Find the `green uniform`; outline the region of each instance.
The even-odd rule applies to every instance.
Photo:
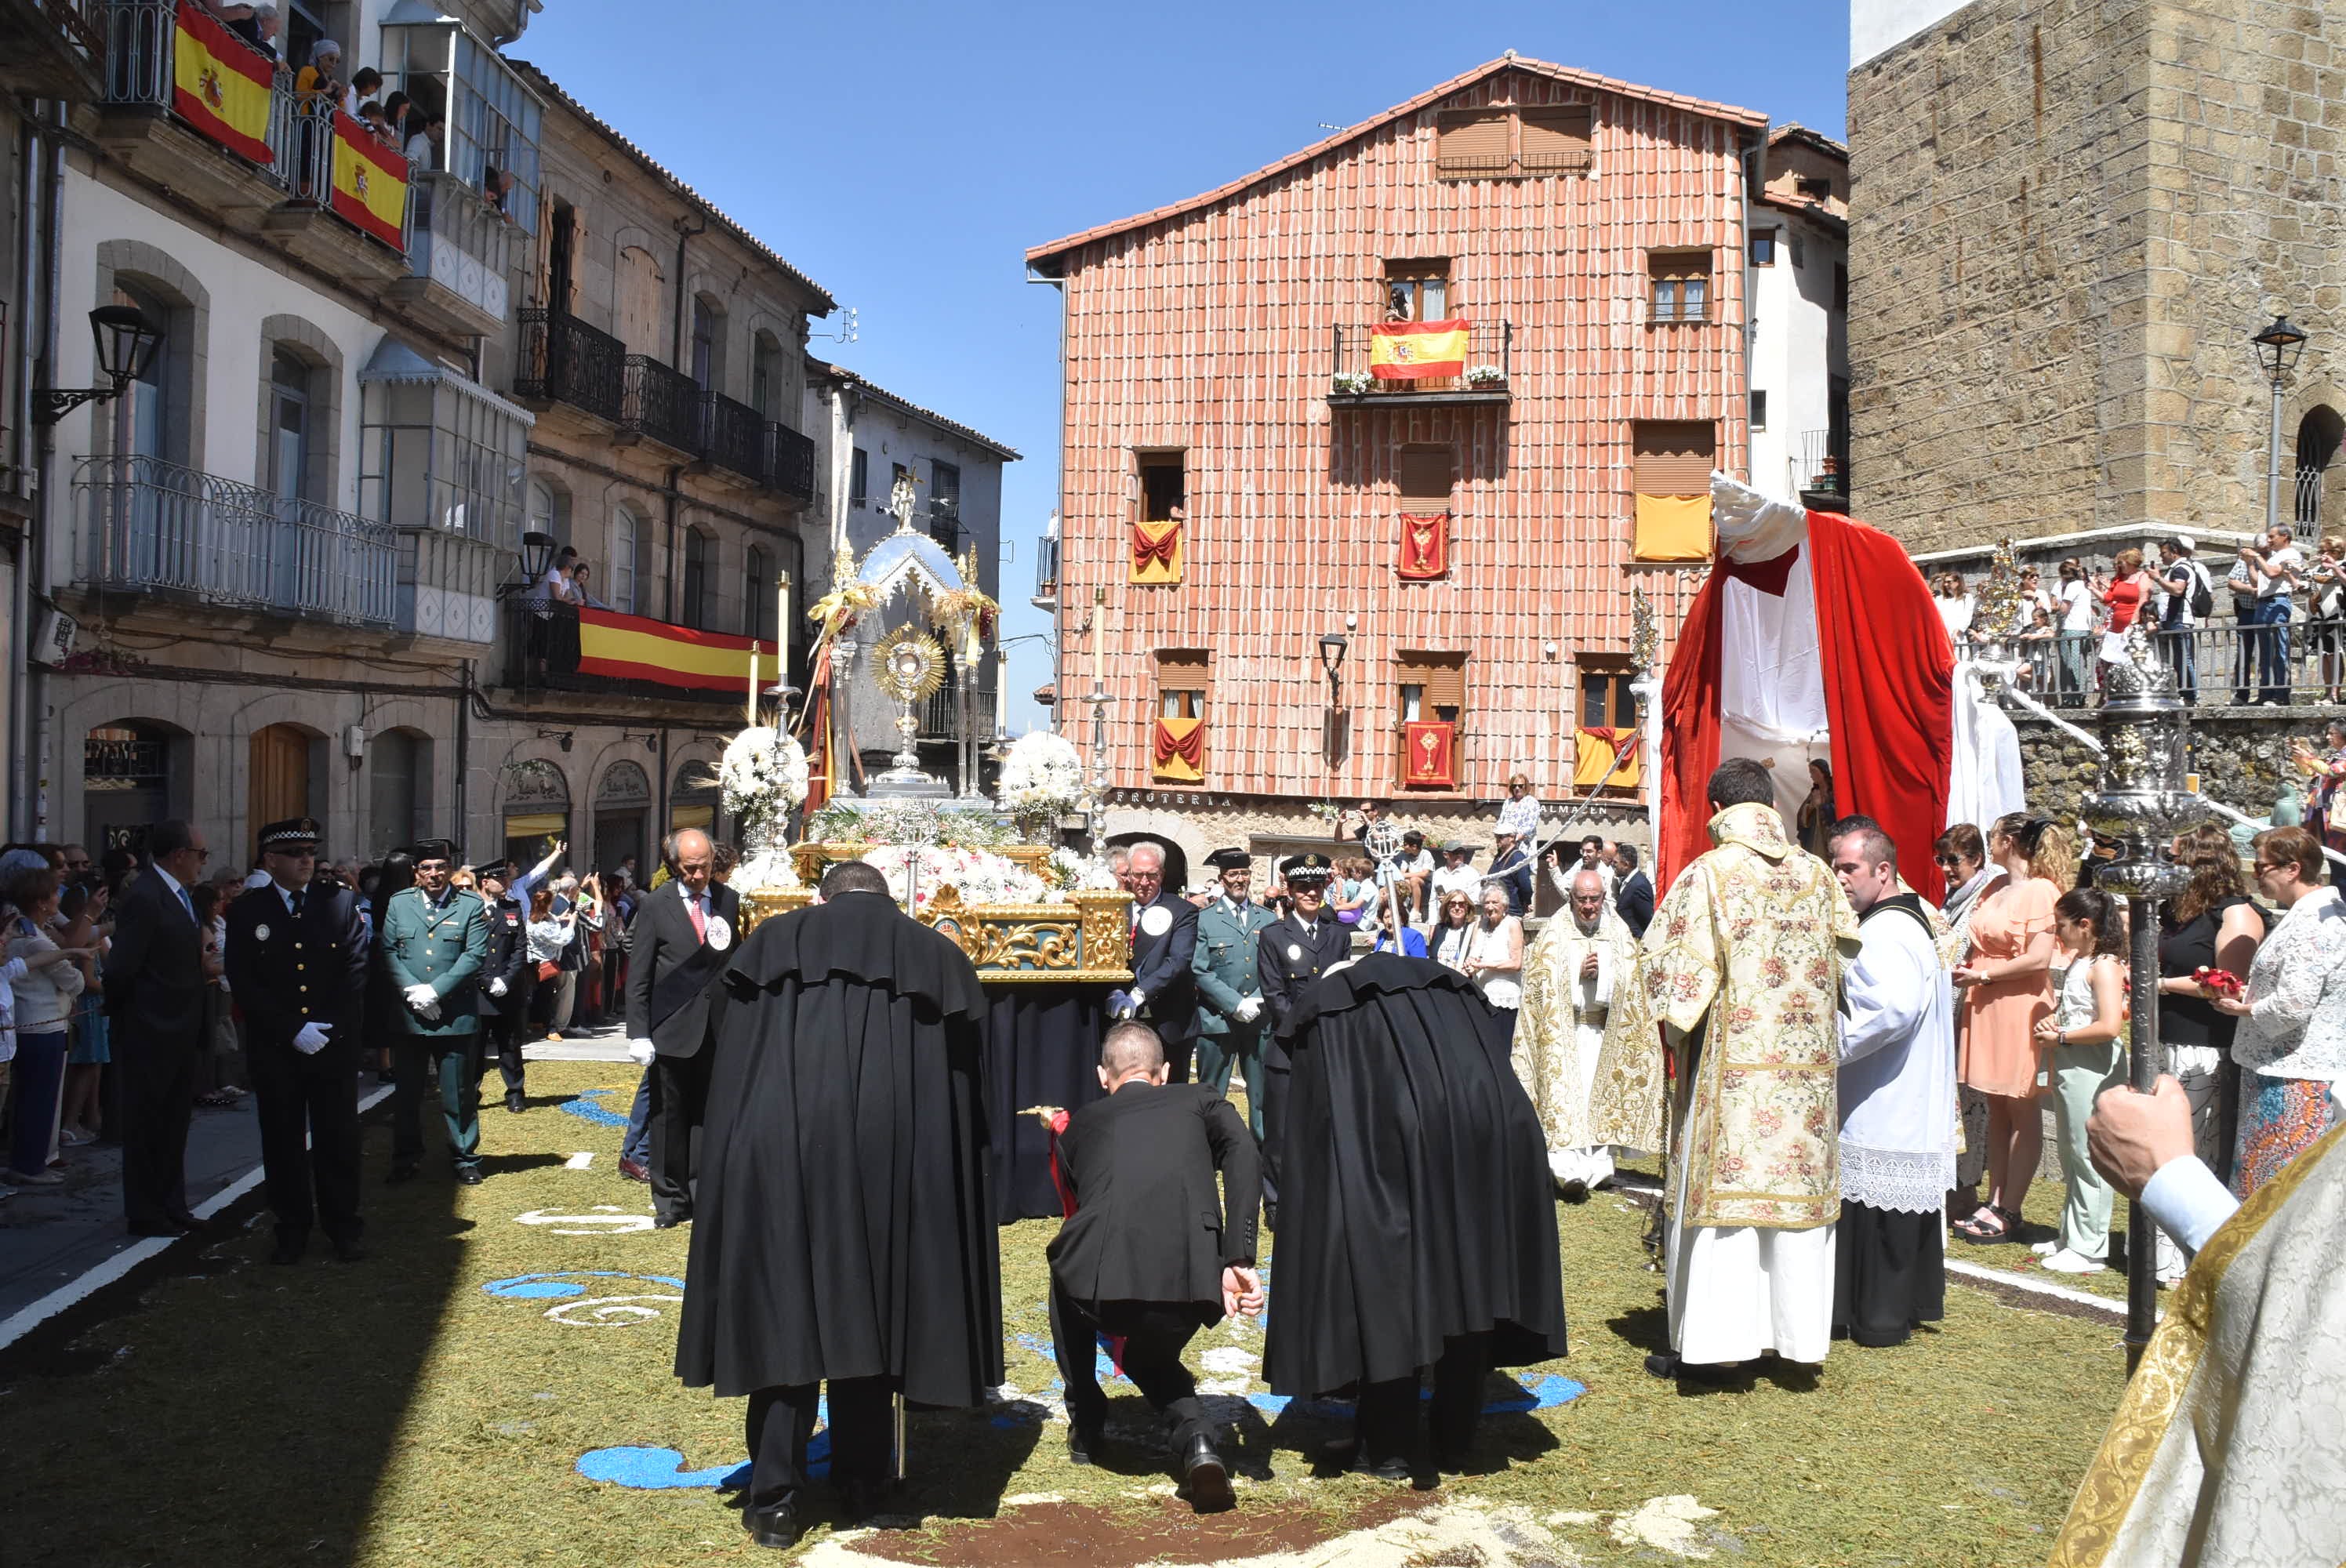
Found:
[[[390,1004],[396,1008],[404,1034],[394,1040],[393,1167],[413,1166],[423,1155],[420,1117],[423,1085],[427,1074],[435,1077],[451,1149],[459,1169],[478,1165],[479,1044],[476,993],[490,945],[485,907],[477,894],[451,889],[437,905],[418,887],[395,893],[386,908],[375,945],[389,981]],[[430,983],[441,1000],[436,1019],[421,1017],[405,1001],[408,987]]]
[[[1269,1003],[1263,1003],[1252,1022],[1241,1022],[1235,1016],[1244,998],[1262,995],[1257,972],[1260,933],[1277,921],[1273,911],[1250,901],[1235,909],[1227,898],[1218,897],[1199,912],[1192,967],[1198,988],[1197,1079],[1227,1095],[1234,1066],[1243,1061],[1249,1097],[1248,1120],[1259,1142],[1263,1135],[1261,1042],[1270,1022]]]

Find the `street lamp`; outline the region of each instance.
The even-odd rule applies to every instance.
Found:
[[[2281,487],[2280,447],[2283,409],[2283,377],[2296,366],[2307,340],[2307,333],[2289,321],[2284,311],[2250,340],[2270,383],[2271,395],[2269,442],[2269,481],[2267,533],[2279,527]]]
[[[536,531],[528,531],[521,535],[521,555],[525,578],[528,584],[535,585],[543,580],[549,567],[557,542],[551,535]]]
[[[1330,707],[1337,707],[1340,699],[1339,672],[1349,645],[1345,636],[1331,632],[1319,637],[1319,647],[1322,664],[1330,683]]]
[[[86,389],[41,388],[35,391],[33,413],[36,424],[51,425],[85,402],[111,401],[148,371],[164,336],[137,308],[111,305],[94,308],[88,315],[96,348],[96,365],[107,384]]]

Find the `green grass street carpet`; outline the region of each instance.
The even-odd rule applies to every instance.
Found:
[[[11,1365],[0,1401],[10,1431],[5,1560],[13,1567],[168,1564],[448,1568],[784,1561],[751,1547],[714,1481],[745,1461],[740,1405],[680,1389],[669,1371],[687,1233],[651,1231],[648,1191],[614,1169],[634,1070],[599,1064],[533,1064],[528,1114],[484,1111],[486,1184],[456,1188],[437,1150],[419,1182],[385,1187],[385,1130],[368,1130],[368,1260],[271,1267],[267,1219],[222,1240],[56,1354]],[[1156,1424],[1128,1384],[1116,1383],[1109,1462],[1086,1471],[1066,1463],[1043,1304],[1049,1220],[1000,1233],[1011,1400],[986,1411],[914,1412],[902,1527],[852,1535],[832,1530],[823,1492],[803,1553],[823,1562],[1128,1565],[1274,1558],[1280,1563],[1644,1563],[1690,1556],[1774,1564],[2027,1564],[2040,1563],[2123,1386],[2119,1325],[2023,1310],[1951,1286],[1945,1323],[1894,1351],[1836,1348],[1820,1377],[1762,1374],[1719,1392],[1684,1393],[1641,1370],[1665,1332],[1658,1283],[1638,1244],[1644,1212],[1605,1193],[1558,1211],[1572,1354],[1491,1383],[1493,1400],[1541,1407],[1486,1417],[1474,1473],[1425,1492],[1313,1473],[1317,1447],[1347,1429],[1338,1410],[1257,1407],[1261,1328],[1246,1320],[1201,1332],[1189,1359],[1237,1424],[1240,1511],[1201,1521],[1173,1497]]]

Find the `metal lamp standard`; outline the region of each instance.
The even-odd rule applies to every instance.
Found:
[[[2271,392],[2269,444],[2267,534],[2280,525],[2281,455],[2284,376],[2296,367],[2309,335],[2288,321],[2285,311],[2249,340],[2269,379]]]
[[[85,389],[38,388],[33,393],[33,416],[36,425],[52,425],[86,402],[112,401],[147,372],[165,337],[136,307],[109,305],[95,308],[88,314],[95,345],[95,363],[107,384]]]

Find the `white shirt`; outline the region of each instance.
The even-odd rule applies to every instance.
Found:
[[[1470,901],[1478,903],[1484,873],[1473,866],[1470,861],[1454,867],[1445,864],[1433,872],[1430,886],[1431,891],[1430,905],[1438,920],[1445,893],[1454,891],[1464,893]]]
[[[1893,907],[1861,921],[1861,951],[1845,976],[1839,1083],[1842,1197],[1880,1210],[1935,1214],[1956,1180],[1953,1134],[1957,1124],[1953,991],[1928,928],[1903,910]]]
[[[2091,631],[2096,618],[2096,603],[2089,587],[2082,581],[2072,579],[2064,583],[2056,595],[2062,608],[2060,627],[2064,632],[2074,633]]]
[[[2346,904],[2337,888],[2325,885],[2312,890],[2282,912],[2257,951],[2249,976],[2249,1015],[2239,1020],[2231,1051],[2238,1064],[2272,1077],[2332,1083],[2346,1077]]]
[[[1950,638],[1957,638],[1966,632],[1974,617],[1975,607],[1974,599],[1968,595],[1953,598],[1937,597],[1934,602]]]
[[[1536,798],[1527,792],[1521,799],[1510,799],[1502,804],[1495,831],[1499,833],[1511,833],[1526,843],[1535,835],[1542,806]]]
[[[2259,599],[2290,595],[2292,585],[2288,573],[2302,573],[2305,568],[2304,557],[2295,545],[2291,545],[2264,556],[2265,566],[2280,568],[2283,575],[2277,576],[2259,571],[2257,577],[2256,593]]]

